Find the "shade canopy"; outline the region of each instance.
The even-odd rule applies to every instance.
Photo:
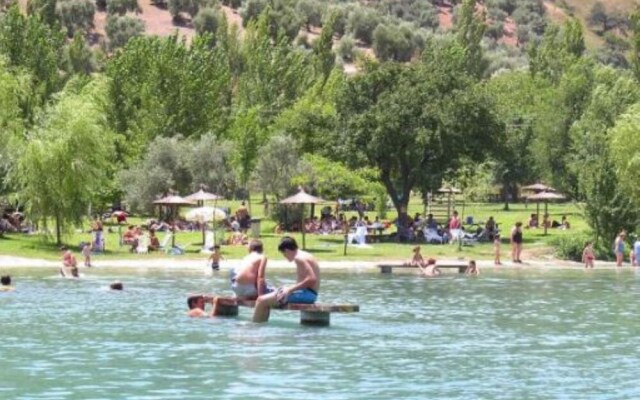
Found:
[[[216,194],[211,193],[207,192],[202,189],[199,190],[199,191],[185,197],[186,200],[195,201],[212,201],[219,200],[223,199],[223,197]]]
[[[541,183],[538,183],[534,184],[522,187],[521,189],[526,191],[543,192],[553,192],[557,191],[553,188],[549,186],[545,185]]]
[[[189,200],[179,196],[174,195],[168,196],[152,202],[157,205],[176,206],[187,206],[196,205],[195,201]]]
[[[562,195],[554,192],[541,192],[528,196],[527,197],[528,200],[540,201],[557,200],[562,200],[566,197]]]
[[[187,221],[202,222],[210,222],[216,220],[223,220],[227,217],[226,213],[222,210],[218,208],[210,207],[201,207],[192,209],[186,213],[185,217]]]
[[[463,192],[459,189],[452,186],[444,186],[438,189],[439,194],[440,193],[461,193]]]
[[[280,201],[281,204],[316,204],[326,202],[325,200],[308,194],[303,190],[301,190],[296,194]]]

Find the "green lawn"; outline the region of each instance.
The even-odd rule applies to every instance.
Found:
[[[343,235],[322,235],[306,234],[307,248],[321,260],[373,260],[410,258],[412,244],[384,243],[374,243],[371,248],[361,248],[349,247],[347,256],[343,256],[344,240]],[[537,255],[552,255],[550,246],[553,239],[559,236],[585,232],[588,229],[577,205],[570,203],[548,205],[551,218],[559,221],[562,215],[567,215],[573,229],[564,231],[550,228],[548,236],[544,236],[541,229],[524,231],[525,249],[533,250]],[[119,246],[118,226],[105,224],[113,232],[105,232],[106,242],[106,252],[96,259],[124,259],[177,257],[192,259],[205,258],[199,252],[202,242],[201,232],[179,232],[176,236],[176,244],[186,245],[187,254],[180,256],[172,256],[161,253],[152,253],[148,255],[130,254],[128,246]],[[509,211],[503,211],[503,204],[467,204],[464,208],[464,217],[473,216],[475,221],[485,220],[492,215],[502,230],[503,244],[503,258],[508,258],[508,232],[516,221],[526,222],[530,214],[535,212],[537,206],[530,204],[527,209],[524,204],[511,205]],[[48,239],[42,235],[5,234],[4,238],[0,238],[0,254],[55,260],[59,258],[59,252],[52,238]],[[460,251],[456,245],[438,245],[424,244],[422,253],[428,257],[451,258],[464,257],[469,258],[488,259],[493,257],[493,244],[480,244],[472,246],[465,246]],[[273,255],[281,236],[273,234],[275,222],[264,219],[261,225],[261,238],[265,244],[266,251]],[[85,233],[77,232],[65,237],[65,243],[77,252],[79,242],[91,240],[91,236],[87,231],[89,227],[88,221],[83,228]],[[246,248],[239,246],[223,246],[222,251],[225,257],[231,259],[240,258],[246,254]],[[263,216],[263,208],[259,199],[252,200],[252,215],[259,218]],[[410,204],[409,211],[411,215],[424,210],[419,198],[414,198]],[[226,201],[218,205],[236,210],[240,202]],[[144,218],[130,218],[129,223],[138,224]],[[390,211],[387,216],[389,220],[395,218],[395,212]],[[292,235],[300,242],[302,237],[298,232]],[[158,235],[161,242],[165,233],[160,232]],[[376,213],[370,213],[370,218],[374,217]],[[456,208],[462,213],[462,206]],[[544,210],[541,204],[541,215]]]

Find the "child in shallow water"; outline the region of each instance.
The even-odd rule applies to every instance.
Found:
[[[465,272],[465,274],[470,275],[479,275],[479,270],[476,264],[475,260],[471,260]]]
[[[425,265],[425,263],[424,259],[421,254],[421,250],[420,246],[417,246],[413,248],[412,253],[413,251],[413,256],[412,258],[407,264],[411,266],[417,267],[421,267]]]
[[[594,263],[595,257],[592,243],[590,241],[585,244],[585,247],[582,256],[582,260],[585,265],[585,268],[594,268]]]

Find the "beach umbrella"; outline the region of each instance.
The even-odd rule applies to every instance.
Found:
[[[526,191],[530,191],[535,193],[546,192],[557,192],[554,188],[541,183],[536,183],[534,184],[528,185],[521,188],[521,190]],[[537,203],[536,216],[537,214],[538,220],[539,218],[539,203]]]
[[[527,199],[535,201],[539,204],[540,201],[543,201],[545,206],[545,215],[549,214],[548,213],[548,202],[555,200],[561,200],[565,199],[565,196],[554,192],[541,192],[528,196]],[[547,233],[548,223],[544,225],[544,235],[548,234]]]
[[[223,196],[218,195],[213,193],[206,192],[204,189],[204,185],[200,185],[200,190],[185,197],[186,200],[196,201],[198,205],[202,207],[205,201],[214,201],[214,209],[217,201],[223,199]],[[205,223],[209,221],[204,221],[202,227],[203,245],[205,241]],[[219,219],[213,218],[210,221],[214,221]],[[225,217],[220,219],[227,218],[225,213]]]
[[[522,187],[521,189],[525,191],[542,192],[553,192],[557,191],[553,188],[549,186],[545,185],[541,183],[535,183],[537,184],[533,184]]]
[[[177,214],[177,210],[182,206],[195,206],[196,204],[195,202],[176,195],[170,195],[152,202],[159,206],[165,206],[171,208],[171,215],[174,216]],[[175,231],[172,237],[172,247],[175,247]]]
[[[186,213],[185,218],[189,221],[199,222],[203,223],[218,220],[223,220],[227,217],[226,213],[222,210],[218,208],[204,206],[206,207],[202,207],[196,208],[190,210]]]
[[[204,202],[205,201],[215,201],[223,199],[223,197],[219,195],[207,192],[202,189],[199,190],[199,191],[185,197],[186,200],[194,201],[200,203]]]
[[[326,201],[320,198],[311,195],[307,193],[301,189],[298,193],[294,195],[284,199],[280,201],[280,204],[302,204],[300,205],[309,204],[316,204],[326,202]],[[302,247],[304,250],[306,245],[305,240],[304,215],[305,213],[301,213],[301,219],[302,243]]]

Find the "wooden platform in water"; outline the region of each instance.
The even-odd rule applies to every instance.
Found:
[[[301,324],[307,325],[326,326],[330,325],[330,313],[350,313],[359,312],[359,305],[349,304],[334,304],[318,303],[312,304],[290,303],[283,306],[274,306],[271,310],[281,310],[300,311],[301,317]],[[255,308],[255,300],[239,300],[233,297],[228,297],[218,296],[218,298],[215,316],[237,316],[239,307]],[[206,296],[209,301],[213,303],[213,297]]]
[[[435,266],[440,269],[458,269],[458,273],[464,273],[468,267],[468,263],[457,261],[443,261],[439,262],[436,262]],[[393,268],[408,269],[419,269],[418,267],[406,264],[396,263],[398,264],[378,264],[377,266],[380,270],[381,273],[392,273]]]

